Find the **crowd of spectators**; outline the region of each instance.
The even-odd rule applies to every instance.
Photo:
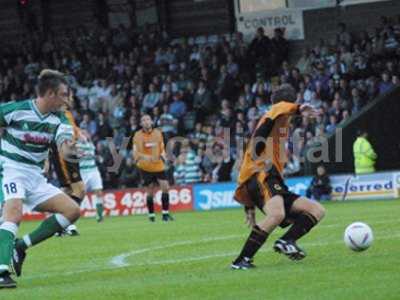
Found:
[[[126,186],[130,187],[139,186],[138,173],[132,161],[130,147],[122,150],[125,141],[140,127],[140,116],[144,113],[151,114],[156,125],[163,131],[166,141],[177,135],[189,139],[173,149],[177,159],[170,163],[170,175],[180,184],[203,181],[208,182],[233,180],[237,177],[240,150],[255,127],[258,120],[271,106],[270,95],[280,83],[289,83],[296,88],[298,103],[309,103],[321,110],[321,116],[313,120],[299,117],[293,120],[291,129],[292,137],[287,146],[289,162],[285,170],[286,175],[301,173],[301,158],[304,153],[304,148],[335,132],[336,127],[361,111],[368,102],[399,84],[400,62],[400,19],[394,20],[382,18],[380,27],[357,33],[349,32],[344,24],[339,24],[336,38],[329,40],[321,40],[313,47],[304,49],[302,56],[295,63],[289,63],[290,46],[283,36],[283,31],[277,28],[273,37],[267,37],[260,28],[251,43],[246,43],[240,33],[197,39],[170,39],[165,32],[143,32],[139,34],[121,26],[117,29],[93,29],[79,28],[45,36],[35,33],[25,39],[16,47],[3,47],[0,62],[0,100],[5,101],[24,99],[34,97],[35,80],[41,69],[54,68],[66,73],[75,93],[75,105],[73,112],[78,125],[90,133],[97,149],[97,159],[106,187]],[[117,173],[107,172],[107,168],[113,161],[109,146],[112,141],[125,158]],[[229,128],[230,151],[226,152],[223,143],[216,141],[226,133]]]

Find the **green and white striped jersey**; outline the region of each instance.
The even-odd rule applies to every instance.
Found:
[[[65,140],[72,140],[73,136],[73,128],[63,112],[49,113],[45,115],[41,114],[36,105],[34,100],[26,100],[17,102],[10,102],[0,105],[0,127],[4,128],[1,140],[0,159],[4,167],[8,166],[12,167],[33,169],[41,172],[45,161],[48,157],[48,152],[51,142],[55,142],[59,147]]]
[[[88,172],[92,171],[97,170],[97,167],[95,159],[95,147],[92,141],[85,141],[79,140],[77,144],[77,148],[79,149],[79,153],[80,157],[79,163],[80,171],[83,172]]]

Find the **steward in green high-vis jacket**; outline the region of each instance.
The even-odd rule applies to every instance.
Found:
[[[377,157],[377,155],[372,147],[370,143],[367,139],[367,132],[361,132],[357,138],[353,145],[354,160],[355,172],[357,174],[371,173],[375,171],[375,167],[374,167]]]

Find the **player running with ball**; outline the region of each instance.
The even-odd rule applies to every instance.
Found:
[[[288,136],[290,117],[299,114],[307,114],[314,115],[318,113],[309,105],[299,105],[294,103],[296,98],[295,90],[289,85],[285,83],[272,96],[272,107],[260,120],[253,134],[246,150],[239,174],[238,185],[234,195],[235,199],[245,207],[246,219],[252,230],[239,255],[231,265],[233,269],[247,269],[255,267],[253,263],[253,257],[262,246],[277,226],[285,227],[291,225],[287,232],[273,244],[274,250],[287,256],[293,260],[301,260],[307,255],[295,242],[309,232],[324,216],[325,210],[319,203],[293,193],[289,191],[281,175],[286,161],[284,151]],[[256,223],[255,214],[255,207],[260,209],[266,216],[260,221]]]
[[[57,188],[48,183],[42,172],[45,161],[48,157],[49,144],[54,140],[58,147],[66,156],[75,152],[74,145],[72,141],[73,129],[61,109],[68,100],[69,94],[68,84],[63,74],[53,70],[45,70],[40,73],[38,84],[38,98],[17,102],[10,102],[0,106],[0,126],[4,128],[4,132],[1,138],[1,148],[0,157],[2,186],[1,186],[4,197],[3,222],[0,226],[0,288],[16,288],[16,283],[10,276],[12,268],[19,277],[27,248],[34,246],[46,240],[76,221],[80,215],[79,207],[72,199]],[[36,230],[15,241],[18,230],[18,226],[22,220],[23,204],[30,210],[52,213],[52,215],[42,222]],[[14,242],[15,244],[15,251],[13,256]]]

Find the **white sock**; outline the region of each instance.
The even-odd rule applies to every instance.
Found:
[[[71,223],[66,217],[61,214],[55,214],[55,217],[60,226],[65,229],[66,228],[70,225],[71,225]]]

